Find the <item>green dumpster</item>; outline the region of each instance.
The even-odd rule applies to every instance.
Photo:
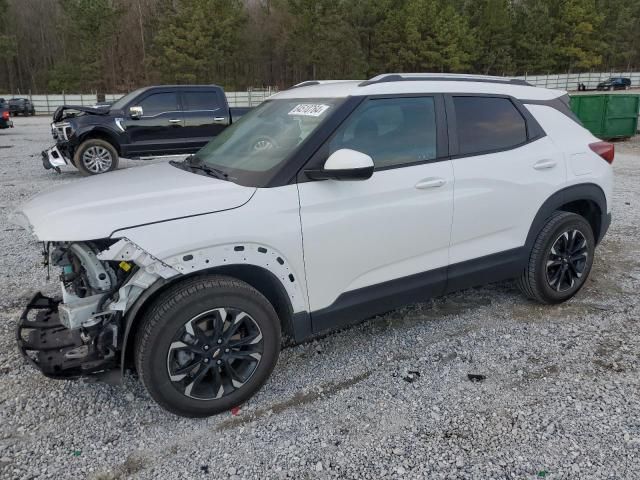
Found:
[[[640,95],[614,94],[601,94],[597,95],[575,95],[570,97],[570,105],[572,110],[578,117],[589,131],[599,138],[607,139],[634,136],[637,132],[640,101]]]

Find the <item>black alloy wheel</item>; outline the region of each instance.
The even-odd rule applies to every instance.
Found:
[[[546,277],[549,284],[556,292],[564,292],[572,288],[583,276],[586,268],[589,255],[587,241],[583,233],[575,228],[571,230],[563,232],[556,240],[550,250],[546,264]]]
[[[234,392],[245,384],[257,369],[263,355],[264,345],[262,333],[256,321],[247,313],[237,308],[217,308],[202,313],[187,321],[174,337],[167,355],[167,370],[174,387],[181,393],[188,397],[203,400],[219,399]]]

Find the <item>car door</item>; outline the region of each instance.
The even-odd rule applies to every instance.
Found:
[[[219,90],[212,89],[208,90],[181,91],[185,125],[184,131],[185,142],[195,151],[199,149],[224,130],[230,122],[228,108],[222,92]]]
[[[126,151],[135,155],[155,155],[180,153],[184,143],[184,119],[179,102],[178,94],[174,91],[155,91],[137,100],[130,107],[137,106],[142,108],[142,114],[136,119],[129,114],[125,122],[130,144],[126,146]]]
[[[565,159],[525,107],[515,100],[505,96],[455,95],[447,97],[447,114],[452,145],[451,149],[453,170],[456,181],[450,255],[449,288],[455,288],[458,280],[467,277],[463,286],[482,282],[482,272],[492,268],[497,281],[500,276],[507,278],[513,275],[513,268],[519,268],[525,252],[524,246],[533,218],[546,199],[559,189],[566,181]],[[472,276],[475,271],[479,277]]]
[[[375,167],[372,177],[361,181],[306,181],[301,173],[298,186],[308,295],[314,331],[320,331],[391,309],[402,304],[440,294],[443,290],[447,265],[453,202],[453,170],[447,155],[446,128],[441,124],[444,105],[440,96],[373,98],[364,101],[341,125],[317,155],[322,163],[334,151],[344,148],[360,151],[372,157]]]

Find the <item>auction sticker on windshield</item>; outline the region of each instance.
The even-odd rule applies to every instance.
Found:
[[[290,111],[289,111],[288,115],[318,117],[322,115],[326,110],[330,108],[330,105],[320,104],[298,104]]]

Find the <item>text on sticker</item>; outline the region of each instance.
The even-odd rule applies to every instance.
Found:
[[[287,115],[308,116],[317,117],[323,114],[331,106],[323,104],[297,104]]]

